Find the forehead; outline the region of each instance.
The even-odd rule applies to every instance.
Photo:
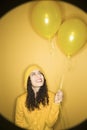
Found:
[[[38,69],[33,70],[31,73],[37,73],[41,71]]]

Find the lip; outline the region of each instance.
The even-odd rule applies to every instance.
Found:
[[[42,79],[37,79],[36,81],[37,83],[42,82]]]

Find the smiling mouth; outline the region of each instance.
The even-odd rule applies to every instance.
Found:
[[[41,80],[43,79],[39,79],[35,81],[38,83],[43,81]]]

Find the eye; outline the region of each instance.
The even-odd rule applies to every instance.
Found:
[[[32,71],[31,76],[34,76],[35,74],[35,72],[33,72]]]
[[[43,75],[39,70],[38,73],[39,75]]]

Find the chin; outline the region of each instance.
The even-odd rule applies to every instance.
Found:
[[[44,86],[42,85],[44,84],[40,83],[35,86],[39,87]]]

